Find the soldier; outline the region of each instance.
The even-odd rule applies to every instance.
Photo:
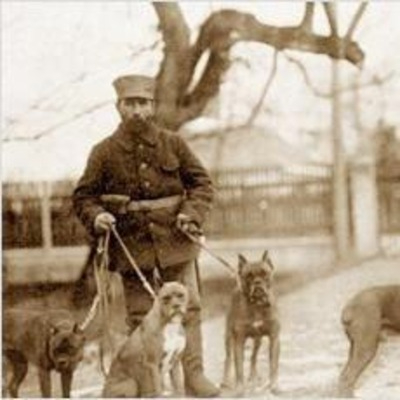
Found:
[[[103,234],[115,223],[119,233],[149,282],[156,284],[159,277],[163,281],[177,280],[186,285],[190,293],[189,311],[186,323],[187,343],[183,358],[185,381],[188,394],[199,397],[216,397],[219,390],[204,376],[203,371],[200,301],[194,266],[199,250],[198,246],[189,240],[185,232],[198,232],[210,209],[213,197],[213,187],[208,173],[180,136],[159,127],[154,122],[155,111],[154,96],[154,80],[148,76],[131,75],[118,78],[113,83],[118,98],[116,106],[121,118],[121,123],[113,134],[94,146],[89,157],[86,168],[78,183],[73,195],[74,208],[78,216],[93,237]],[[145,289],[114,238],[111,234],[109,252],[110,268],[121,273],[127,310],[127,323],[132,332],[152,306],[152,298]]]

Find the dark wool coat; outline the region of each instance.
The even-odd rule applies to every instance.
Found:
[[[198,254],[199,248],[176,228],[176,216],[179,211],[186,214],[201,226],[210,210],[213,197],[213,189],[210,177],[200,162],[180,136],[152,125],[148,131],[135,136],[128,132],[120,125],[116,131],[93,148],[89,157],[86,168],[73,193],[74,210],[90,234],[94,236],[93,226],[95,218],[98,214],[107,210],[113,213],[117,220],[117,229],[140,267],[144,269],[150,269],[156,265],[165,267],[193,260]],[[184,195],[182,202],[176,206],[150,211],[130,211],[125,214],[118,213],[117,208],[102,202],[100,196],[104,194],[114,194],[127,195],[133,200],[157,199],[177,195]],[[115,238],[111,234],[110,251],[110,268],[122,272],[132,269]]]

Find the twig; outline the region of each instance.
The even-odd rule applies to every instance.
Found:
[[[270,74],[266,83],[264,87],[261,95],[258,102],[254,108],[253,109],[246,123],[245,122],[245,126],[249,126],[252,125],[255,119],[259,113],[266,96],[272,84],[274,77],[276,76],[278,60],[278,56],[279,50],[275,49],[274,53],[273,62],[272,68]]]
[[[305,82],[307,85],[311,90],[315,96],[327,99],[331,99],[332,93],[330,92],[324,92],[316,88],[312,82],[306,69],[304,65],[297,59],[289,55],[285,52],[283,52],[283,53],[288,61],[296,65],[299,69],[303,77]]]
[[[138,49],[132,52],[132,53],[130,56],[131,59],[134,59],[139,56],[146,52],[155,50],[161,43],[161,38],[154,41],[154,42],[146,46],[141,47]],[[131,51],[132,50],[133,50],[132,46],[129,46]]]
[[[312,82],[310,77],[304,65],[297,59],[289,55],[285,52],[282,52],[288,61],[296,65],[299,69],[307,85],[311,90],[315,96],[326,99],[330,99],[333,94],[331,91],[324,92],[315,87],[315,86]],[[342,93],[355,90],[356,88],[359,89],[366,88],[372,86],[381,86],[386,83],[395,76],[395,72],[391,71],[386,75],[382,77],[373,74],[370,80],[358,85],[352,84],[348,86],[339,88],[338,92]]]
[[[362,2],[357,10],[357,11],[350,24],[346,34],[345,37],[347,40],[351,40],[353,34],[368,4],[368,2]]]
[[[101,103],[94,105],[91,107],[82,111],[76,113],[70,117],[48,128],[47,128],[32,136],[14,136],[9,135],[3,138],[2,141],[3,143],[7,142],[16,141],[28,141],[37,140],[52,133],[58,129],[83,117],[89,114],[91,114],[100,109],[106,106],[112,102],[108,100]]]

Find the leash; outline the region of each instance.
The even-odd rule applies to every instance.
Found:
[[[235,268],[230,265],[230,263],[225,260],[225,259],[218,255],[209,248],[204,242],[204,240],[200,239],[205,237],[201,236],[195,235],[189,232],[184,232],[189,239],[196,244],[215,259],[221,263],[224,267],[226,267],[231,274],[235,279],[238,287],[241,292],[242,290],[242,286],[239,275],[238,274]]]
[[[88,313],[85,319],[79,326],[79,327],[82,331],[86,330],[91,321],[93,320],[96,314],[96,312],[100,302],[100,297],[97,293],[92,303]]]
[[[103,335],[102,338],[106,337],[110,345],[111,351],[113,354],[114,348],[109,326],[110,314],[110,299],[115,298],[115,293],[113,293],[108,266],[109,263],[108,252],[110,236],[110,232],[106,232],[105,235],[99,238],[95,256],[93,261],[95,282],[97,291],[87,315],[83,322],[79,326],[82,331],[86,330],[88,326],[95,317],[98,309],[101,315]],[[103,339],[100,342],[100,368],[104,376],[106,376],[106,369],[104,363],[104,350]]]
[[[194,265],[196,281],[198,289],[200,296],[204,295],[203,294],[203,290],[200,273],[199,262],[197,257],[194,261]]]
[[[99,305],[103,315],[103,320],[106,320],[109,315],[109,307],[108,298],[111,285],[109,280],[108,261],[108,249],[110,237],[110,231],[107,231],[105,235],[100,238],[97,250],[98,255],[103,255],[100,264],[96,263],[96,256],[95,259],[95,268],[94,268],[97,293],[94,299],[87,315],[80,327],[84,331],[94,318]],[[152,298],[156,300],[156,294],[137,264],[117,230],[114,224],[111,227],[111,231],[120,245],[131,266]],[[235,279],[238,287],[242,292],[242,285],[237,272],[226,260],[214,252],[200,239],[205,237],[196,235],[189,232],[184,232],[189,239],[196,244],[225,267]],[[199,268],[198,263],[196,263],[196,277],[200,285]]]
[[[115,298],[115,293],[113,293],[110,277],[108,252],[110,237],[110,232],[106,232],[99,240],[97,251],[97,256],[94,261],[94,275],[96,283],[98,300],[98,306],[102,323],[102,328],[104,335],[101,337],[106,339],[110,347],[111,353],[114,354],[115,350],[109,325],[110,319],[110,304],[112,299]],[[104,377],[107,374],[104,362],[105,354],[103,340],[101,340],[99,349],[100,353],[100,367]]]
[[[88,326],[92,321],[95,318],[98,307],[105,301],[101,299],[106,295],[109,296],[110,284],[107,266],[108,268],[108,249],[109,237],[110,235],[106,233],[105,236],[100,237],[98,243],[95,256],[93,260],[94,270],[94,277],[96,285],[96,290],[97,292],[92,302],[91,306],[85,319],[79,326],[82,331],[86,330]],[[97,263],[98,257],[101,257],[101,261]],[[108,309],[107,303],[105,308]]]
[[[104,235],[99,238],[97,249],[97,253],[94,259],[94,274],[96,285],[97,293],[93,301],[86,317],[80,325],[81,330],[85,330],[96,315],[96,312],[99,310],[103,324],[103,332],[109,343],[111,348],[111,352],[114,353],[114,347],[109,327],[110,313],[110,303],[109,298],[115,297],[112,292],[112,287],[110,279],[110,273],[108,267],[109,262],[108,253],[111,231],[123,250],[131,265],[141,281],[144,287],[149,293],[154,300],[156,296],[155,292],[138,266],[121,237],[116,229],[115,225],[111,225],[111,230],[107,231]],[[100,365],[103,375],[106,376],[106,369],[104,363],[104,347],[100,344]]]
[[[154,301],[157,297],[156,294],[152,287],[149,283],[137,264],[118,232],[114,224],[112,225],[111,226],[111,231],[114,235],[123,250],[124,253],[131,265],[133,269],[136,273],[141,281],[144,287],[148,292],[153,299]]]

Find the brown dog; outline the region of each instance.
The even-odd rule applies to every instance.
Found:
[[[239,254],[239,273],[240,283],[233,293],[227,318],[225,339],[226,355],[222,387],[231,387],[232,358],[233,354],[236,378],[235,383],[237,394],[244,394],[244,356],[245,342],[247,338],[252,338],[254,342],[251,359],[250,380],[254,381],[257,377],[257,357],[263,336],[269,336],[269,359],[270,363],[269,374],[269,386],[272,391],[276,391],[277,385],[279,354],[279,334],[280,328],[275,297],[273,291],[273,266],[266,250],[260,262],[249,263],[243,256]]]
[[[70,313],[64,310],[52,310],[40,311],[11,309],[5,311],[3,315],[3,358],[7,376],[6,389],[12,397],[18,397],[18,390],[27,373],[29,362],[38,367],[40,388],[42,397],[51,397],[51,372],[54,368],[61,376],[62,396],[69,398],[74,370],[83,357],[83,350],[85,339],[83,333],[73,319]]]
[[[378,286],[366,289],[360,292],[347,303],[342,313],[342,322],[346,333],[350,342],[350,348],[348,360],[340,376],[338,388],[338,393],[340,397],[349,397],[353,396],[354,388],[357,380],[362,372],[372,360],[376,353],[378,346],[381,330],[386,327],[389,327],[400,332],[400,285],[391,285],[387,286]]]
[[[163,374],[169,364],[171,369],[172,379],[179,378],[176,368],[179,358],[179,354],[185,346],[185,341],[175,339],[171,337],[183,331],[174,328],[180,325],[187,311],[188,301],[188,291],[183,285],[177,282],[168,282],[162,286],[152,308],[145,317],[139,327],[134,331],[123,345],[112,362],[103,391],[103,397],[111,398],[124,397],[159,397],[163,391]],[[183,391],[183,382],[175,384]],[[167,359],[175,362],[169,363]],[[171,343],[176,342],[176,347]]]

